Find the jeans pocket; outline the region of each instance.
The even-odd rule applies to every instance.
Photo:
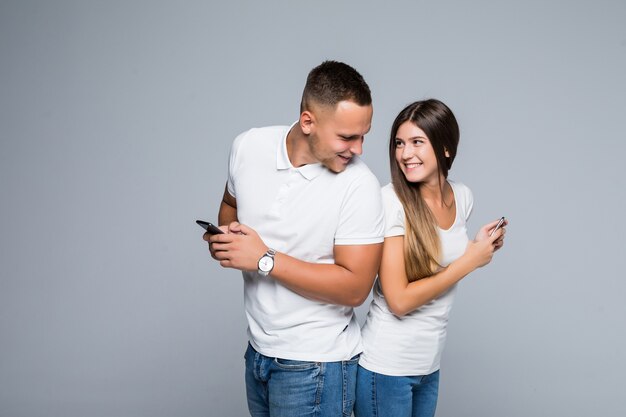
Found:
[[[320,366],[319,362],[306,361],[292,360],[280,358],[274,358],[274,363],[280,368],[286,370],[294,370],[294,371],[315,369]]]
[[[358,364],[361,354],[358,354],[356,355],[350,359],[343,362],[347,365],[354,365]]]
[[[344,417],[348,417],[352,415],[353,408],[356,396],[356,383],[357,379],[358,363],[361,354],[355,356],[348,360],[342,361],[343,377],[343,385],[344,389],[343,396],[343,409],[342,414]]]
[[[324,363],[307,361],[291,360],[280,358],[273,358],[269,385],[270,393],[270,416],[297,416],[312,415],[321,402],[324,385],[324,376],[322,370],[325,365]]]

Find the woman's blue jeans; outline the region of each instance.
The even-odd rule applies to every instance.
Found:
[[[302,417],[306,416],[325,417],[350,417],[352,414],[355,396],[358,356],[350,360],[334,362],[315,362],[288,360],[264,356],[248,345],[245,357],[246,366],[245,375],[248,407],[252,417]]]
[[[354,408],[355,417],[434,417],[436,408],[438,395],[439,371],[424,376],[390,376],[372,372],[358,365],[356,404]]]

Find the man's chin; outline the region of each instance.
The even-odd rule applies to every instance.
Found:
[[[333,163],[325,163],[323,164],[326,168],[332,172],[337,174],[342,172],[347,168],[348,164],[338,163],[337,161],[333,161]]]

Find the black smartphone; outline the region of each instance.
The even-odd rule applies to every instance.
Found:
[[[504,223],[505,219],[505,217],[501,217],[498,223],[494,229],[490,234],[489,236],[491,236],[500,228],[501,228]]]
[[[208,233],[213,234],[223,234],[224,232],[212,223],[201,220],[196,220],[196,223],[205,229]]]

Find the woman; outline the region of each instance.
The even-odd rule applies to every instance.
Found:
[[[456,155],[459,138],[459,128],[453,113],[443,102],[432,99],[410,104],[398,115],[392,126],[389,148],[392,183],[382,188],[386,227],[382,258],[373,298],[362,332],[364,351],[360,358],[357,383],[356,417],[383,416],[434,416],[437,401],[440,359],[445,340],[447,323],[455,292],[457,282],[474,270],[490,262],[494,252],[503,245],[504,227],[494,231],[497,221],[483,226],[472,242],[467,237],[466,222],[472,210],[473,198],[470,189],[461,183],[447,180],[449,170]]]

